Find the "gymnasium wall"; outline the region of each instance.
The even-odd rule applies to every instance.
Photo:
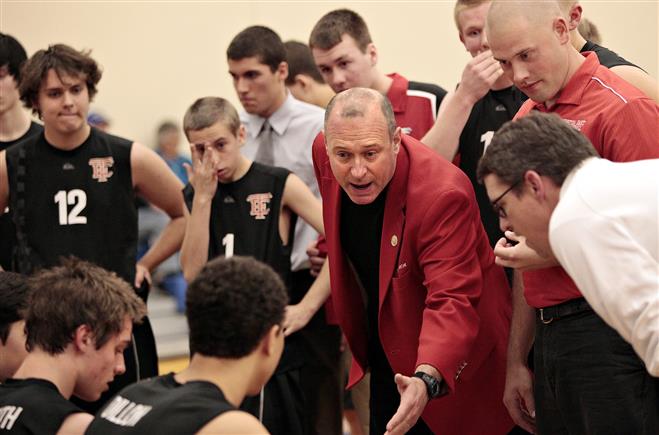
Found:
[[[206,1],[30,1],[0,0],[0,31],[13,35],[22,42],[29,54],[52,43],[63,42],[78,48],[92,48],[94,57],[103,67],[104,73],[94,105],[112,119],[112,132],[152,145],[157,124],[166,117],[180,122],[185,109],[199,96],[220,95],[238,105],[227,69],[225,51],[231,39],[242,29],[253,24],[267,25],[279,33],[283,40],[294,39],[306,42],[313,25],[326,12],[341,7],[349,7],[362,14],[369,26],[380,55],[379,67],[385,72],[399,72],[414,80],[434,82],[448,89],[454,87],[469,56],[459,41],[453,19],[453,1],[306,2]],[[658,1],[593,1],[583,0],[584,16],[596,23],[603,37],[603,44],[641,66],[656,79],[658,71]]]

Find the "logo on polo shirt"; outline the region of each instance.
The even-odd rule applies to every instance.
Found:
[[[264,220],[269,213],[270,210],[269,205],[270,201],[273,196],[272,193],[257,193],[249,195],[246,199],[247,202],[250,202],[251,206],[250,215],[255,217],[256,220]]]
[[[565,121],[566,122],[574,128],[579,131],[581,131],[582,127],[586,124],[586,120],[578,120],[564,119]]]

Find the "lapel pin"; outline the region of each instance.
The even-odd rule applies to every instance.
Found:
[[[391,244],[393,247],[397,246],[398,242],[398,237],[395,235],[394,234],[391,238]]]

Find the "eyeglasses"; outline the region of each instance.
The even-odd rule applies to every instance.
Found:
[[[511,186],[495,199],[491,202],[491,204],[494,210],[498,215],[498,216],[502,218],[506,218],[508,216],[507,215],[506,211],[502,207],[498,205],[498,202],[503,199],[503,197],[515,188],[520,184],[522,180],[519,180]]]

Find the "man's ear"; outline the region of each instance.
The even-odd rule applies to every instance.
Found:
[[[280,340],[280,335],[284,333],[280,325],[273,325],[268,331],[265,335],[262,340],[262,349],[265,355],[269,356],[273,355],[276,351],[276,346],[277,340]]]
[[[246,130],[245,126],[241,123],[237,133],[237,138],[240,146],[244,145],[246,138]]]
[[[288,68],[288,63],[285,61],[281,61],[283,62],[280,62],[277,68],[276,72],[279,76],[282,81],[285,81],[288,76],[289,69]]]
[[[42,120],[42,116],[40,108],[38,102],[38,97],[35,97],[32,101],[32,106],[33,110],[36,110],[38,118],[41,120]]]
[[[366,49],[366,53],[369,57],[370,62],[372,67],[374,67],[377,65],[378,57],[377,49],[375,45],[372,42],[367,45]]]
[[[567,20],[569,30],[571,31],[577,28],[581,20],[582,16],[582,9],[581,5],[577,2],[577,3],[573,4],[568,13]]]
[[[401,135],[402,132],[401,127],[396,127],[392,140],[392,144],[395,155],[399,152],[401,141],[402,140]]]
[[[570,30],[568,25],[566,21],[563,17],[556,17],[553,22],[553,30],[562,45],[569,44],[570,42]]]
[[[294,83],[300,86],[302,91],[305,93],[310,89],[311,85],[310,81],[312,80],[307,76],[303,74],[297,74],[294,79]]]
[[[77,327],[74,333],[73,342],[76,349],[77,350],[84,353],[90,350],[95,350],[95,338],[93,332],[89,326],[84,324]]]
[[[524,180],[525,184],[529,187],[530,192],[533,197],[540,202],[546,198],[547,192],[547,186],[545,185],[545,181],[540,174],[535,171],[531,170],[527,170],[524,176]]]

